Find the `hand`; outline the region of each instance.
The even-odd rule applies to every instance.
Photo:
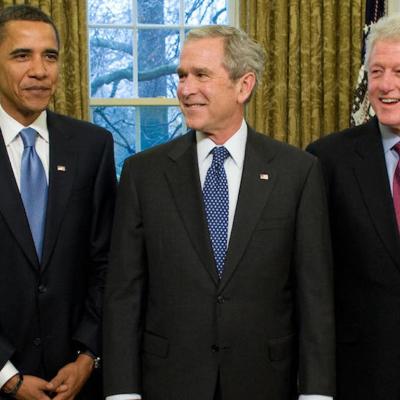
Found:
[[[47,392],[48,390],[48,382],[40,378],[34,376],[28,375],[24,375],[22,384],[19,389],[15,397],[18,400],[51,400]],[[17,374],[8,381],[6,383],[3,387],[9,390],[14,387],[18,378]]]
[[[60,369],[56,376],[51,380],[47,387],[47,390],[57,393],[53,400],[73,400],[80,391],[87,380],[90,376],[93,369],[94,363],[93,358],[85,354],[80,354],[75,362],[70,363]]]

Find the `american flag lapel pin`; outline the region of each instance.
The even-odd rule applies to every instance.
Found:
[[[262,180],[269,180],[269,175],[266,173],[260,173],[259,177],[261,181]]]
[[[66,166],[62,165],[57,165],[57,171],[62,172],[66,172]]]

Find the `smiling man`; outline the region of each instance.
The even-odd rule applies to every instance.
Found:
[[[368,90],[370,102],[376,114],[368,123],[326,137],[309,146],[309,150],[320,158],[324,171],[328,193],[333,244],[336,303],[337,341],[337,400],[368,399],[383,400],[400,398],[400,228],[400,167],[399,163],[400,143],[400,16],[381,18],[372,28],[367,41],[365,66],[368,72]]]
[[[125,163],[120,184],[105,302],[104,329],[104,368],[105,390],[109,400],[128,399],[161,400],[291,400],[301,394],[315,399],[334,394],[333,303],[329,231],[322,176],[317,160],[304,152],[255,132],[244,120],[244,109],[263,71],[263,50],[243,32],[233,27],[211,26],[191,30],[183,46],[178,71],[179,78],[178,95],[182,111],[191,130],[181,138],[134,156]]]
[[[112,136],[107,132],[91,124],[71,119],[46,110],[50,100],[55,91],[59,74],[59,39],[57,30],[50,18],[37,8],[23,5],[6,8],[0,14],[0,265],[0,399],[14,397],[20,400],[70,400],[74,399],[97,400],[102,399],[99,376],[96,385],[91,377],[100,351],[100,327],[103,289],[114,203],[115,181]]]

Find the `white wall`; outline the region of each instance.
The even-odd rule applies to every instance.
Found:
[[[400,13],[400,0],[388,0],[388,14],[390,15],[396,13]]]

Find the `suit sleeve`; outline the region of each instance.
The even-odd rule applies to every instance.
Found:
[[[146,259],[143,224],[139,200],[132,175],[132,165],[126,162],[123,170],[119,187],[111,250],[110,265],[106,286],[104,317],[104,383],[106,396],[125,393],[141,393],[141,364],[140,351],[143,321],[143,310],[145,306],[145,290],[147,278]]]
[[[321,152],[320,146],[314,142],[314,143],[309,144],[306,149],[306,151],[318,158],[322,168],[325,184],[325,189],[327,193],[328,203],[328,208],[329,206],[329,197],[330,193],[329,176],[329,171],[328,164],[323,161],[327,158],[324,155],[324,153],[320,154]]]
[[[101,328],[103,297],[105,282],[105,278],[108,261],[108,256],[114,209],[115,203],[116,183],[112,135],[108,134],[105,141],[102,154],[99,162],[98,169],[94,184],[92,200],[90,235],[88,290],[85,303],[85,309],[80,323],[74,334],[73,339],[81,344],[93,353],[97,355],[101,355]]]
[[[314,159],[304,184],[298,206],[295,237],[295,252],[294,256],[296,283],[296,290],[298,313],[299,337],[299,392],[303,394],[315,394],[333,396],[335,389],[335,368],[333,286],[333,269],[327,204],[321,169],[318,160]]]

